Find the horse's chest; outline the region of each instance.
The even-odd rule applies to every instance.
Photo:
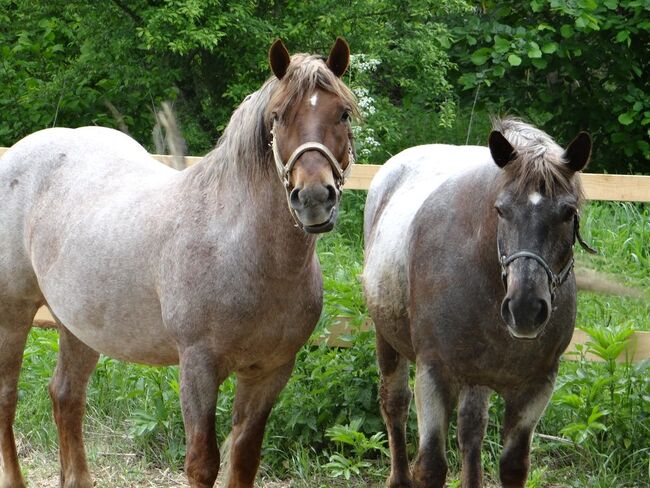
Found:
[[[165,294],[163,310],[164,321],[174,330],[181,341],[211,343],[219,355],[229,357],[238,369],[252,367],[259,363],[267,364],[276,360],[283,364],[307,341],[317,322],[322,308],[322,285],[320,273],[308,272],[295,280],[279,279],[247,272],[245,267],[241,267],[238,273],[217,278],[198,287],[198,281],[193,282],[195,290],[202,290],[191,294],[186,294],[184,299],[171,288]],[[179,293],[188,288],[179,285]]]
[[[443,361],[456,378],[460,378],[463,383],[486,385],[498,391],[519,384],[524,383],[532,378],[547,374],[556,367],[558,359],[558,349],[556,340],[548,341],[541,339],[530,343],[526,343],[509,338],[505,332],[485,336],[478,334],[469,341],[459,341],[455,344],[449,343],[447,348],[439,350],[442,356]]]

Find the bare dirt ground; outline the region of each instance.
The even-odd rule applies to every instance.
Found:
[[[136,454],[119,452],[89,452],[89,464],[96,488],[189,488],[184,472],[161,468],[156,468],[147,463]],[[21,467],[29,488],[59,488],[59,467],[58,456],[55,450],[48,452],[32,449],[25,442],[18,439],[18,445]],[[260,488],[285,488],[301,486],[292,482],[263,480],[258,480],[256,486]],[[219,481],[216,486],[219,488],[223,486]]]
[[[171,471],[167,469],[155,469],[135,459],[122,459],[114,462],[108,458],[96,460],[90,467],[97,488],[189,488],[184,473]],[[43,454],[22,459],[23,472],[30,488],[59,488],[58,462],[50,458],[43,459]],[[297,486],[289,482],[259,480],[255,485],[261,488],[287,488]],[[217,487],[224,486],[218,482]]]

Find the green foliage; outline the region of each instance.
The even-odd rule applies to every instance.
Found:
[[[153,109],[164,100],[174,100],[190,153],[207,152],[225,126],[234,108],[270,75],[266,53],[273,37],[283,37],[291,52],[306,51],[326,54],[336,36],[346,36],[355,54],[377,63],[372,71],[364,71],[364,62],[354,63],[347,79],[354,86],[364,88],[376,105],[376,112],[369,115],[363,140],[381,141],[381,149],[370,143],[362,159],[383,159],[409,142],[427,141],[427,129],[452,123],[455,115],[455,96],[448,80],[450,35],[443,21],[450,15],[467,11],[462,0],[419,0],[411,3],[374,0],[345,4],[332,0],[305,3],[293,0],[216,2],[211,0],[176,0],[158,3],[142,0],[97,3],[89,0],[30,2],[18,0],[0,0],[0,43],[2,50],[0,97],[0,145],[10,145],[30,132],[50,126],[118,125],[112,105],[136,140],[150,146]]]
[[[479,106],[496,113],[504,111],[521,115],[540,125],[566,144],[581,130],[589,130],[595,138],[595,156],[590,170],[627,171],[647,171],[650,158],[650,82],[646,72],[649,50],[648,39],[650,6],[646,1],[633,0],[591,1],[528,0],[521,2],[482,2],[473,16],[452,20],[456,25],[452,31],[457,41],[452,51],[452,60],[458,62],[460,74],[457,81],[465,91],[464,105],[468,105],[478,93]]]
[[[584,328],[593,339],[579,349],[580,361],[575,364],[565,364],[564,372],[558,379],[551,407],[544,420],[542,429],[547,431],[550,425],[564,424],[558,432],[572,440],[577,449],[578,463],[590,466],[589,471],[598,472],[600,463],[604,463],[611,475],[629,472],[642,473],[647,462],[647,447],[650,441],[650,411],[648,407],[648,393],[650,389],[649,362],[645,361],[637,364],[617,363],[615,358],[626,346],[633,330],[625,325],[608,328]],[[588,353],[600,359],[603,363],[586,362],[585,357]]]
[[[0,0],[0,139],[0,145],[10,145],[31,132],[50,126],[125,125],[136,139],[150,147],[153,111],[164,100],[173,100],[190,153],[202,154],[212,147],[234,109],[247,94],[257,89],[269,73],[265,52],[274,36],[283,38],[291,51],[327,52],[335,36],[346,36],[354,54],[346,79],[366,106],[364,122],[356,128],[361,162],[381,162],[403,148],[424,143],[454,141],[455,119],[477,111],[517,113],[542,126],[565,144],[582,128],[594,134],[595,152],[591,170],[647,172],[650,155],[650,88],[646,73],[650,5],[640,0],[583,1],[529,0],[522,2],[484,2],[470,10],[469,2],[458,0],[419,0],[414,2],[378,0],[348,3],[324,0],[318,2],[177,0],[163,2],[110,0],[101,4],[88,0],[29,2],[22,0]]]
[[[342,477],[349,480],[352,475],[360,476],[374,475],[378,474],[377,469],[372,468],[373,464],[369,461],[365,460],[368,454],[375,451],[385,456],[390,454],[385,446],[387,441],[383,432],[377,432],[369,438],[359,430],[363,423],[363,419],[357,418],[346,425],[336,425],[326,430],[326,437],[335,443],[337,451],[329,456],[329,462],[323,466],[328,471],[330,476],[335,478]]]
[[[119,15],[119,10],[110,2],[99,8],[95,2],[54,0],[50,2],[29,2],[17,0],[0,0],[0,51],[2,55],[0,66],[0,105],[2,112],[0,119],[0,145],[10,145],[29,133],[50,126],[117,125],[106,103],[111,103],[124,116],[124,122],[137,139],[148,142],[153,124],[151,109],[163,100],[176,98],[175,80],[179,71],[175,68],[161,64],[157,55],[142,48],[142,43],[136,42],[134,25]]]

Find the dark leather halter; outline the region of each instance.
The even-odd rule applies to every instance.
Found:
[[[339,193],[343,186],[347,177],[350,173],[355,162],[355,155],[352,141],[348,139],[348,164],[344,170],[340,163],[329,149],[324,145],[314,141],[306,142],[295,149],[285,164],[280,154],[276,140],[275,125],[275,120],[271,130],[271,145],[276,166],[277,171],[285,190],[289,210],[297,226],[302,229],[304,226],[291,205],[290,196],[290,177],[295,164],[301,155],[309,151],[316,151],[321,153],[329,163],[333,171],[336,188]]]
[[[506,256],[502,251],[499,239],[497,239],[497,246],[499,261],[501,268],[501,276],[505,291],[507,292],[507,286],[508,266],[517,259],[524,258],[533,259],[543,268],[547,275],[552,304],[555,299],[557,290],[568,278],[574,266],[574,259],[572,255],[567,263],[558,274],[555,274],[547,262],[539,255],[533,251],[523,250],[518,251]],[[588,245],[581,236],[579,228],[579,216],[576,212],[574,215],[574,230],[573,243],[577,242],[588,252],[592,254],[597,254],[597,250]]]

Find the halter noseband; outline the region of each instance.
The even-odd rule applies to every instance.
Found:
[[[355,157],[352,142],[348,139],[348,164],[344,170],[340,163],[329,149],[323,144],[313,141],[307,142],[301,145],[294,150],[286,164],[283,161],[276,142],[275,123],[274,119],[271,131],[271,145],[274,159],[277,171],[286,193],[289,210],[297,226],[301,229],[304,227],[290,201],[290,179],[291,173],[298,159],[306,152],[314,150],[320,152],[329,163],[333,171],[335,183],[337,191],[340,191],[351,171],[352,167],[355,162]]]
[[[497,248],[500,266],[501,266],[501,275],[504,288],[507,293],[507,286],[508,266],[517,259],[522,258],[529,258],[534,260],[543,268],[547,275],[552,304],[555,299],[557,290],[568,278],[574,266],[574,260],[573,255],[559,273],[555,274],[547,262],[535,252],[524,250],[518,251],[506,256],[502,251],[499,239],[497,237]],[[592,254],[596,254],[597,250],[589,246],[580,234],[579,225],[579,217],[577,213],[574,216],[574,230],[573,243],[577,242],[588,252]]]

